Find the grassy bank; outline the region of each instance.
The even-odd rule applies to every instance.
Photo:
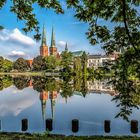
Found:
[[[2,72],[4,73],[0,73],[0,75],[15,75],[28,76],[43,76],[45,74],[42,72],[14,72],[8,73],[4,72],[6,73]]]
[[[140,140],[140,138],[136,137],[130,137],[124,136],[126,137],[110,136],[98,136],[84,137],[80,136],[82,137],[71,136],[55,135],[41,134],[43,135],[39,134],[28,134],[12,133],[0,133],[0,140]]]

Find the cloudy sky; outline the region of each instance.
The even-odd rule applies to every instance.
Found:
[[[59,52],[60,52],[65,49],[64,48],[66,41],[68,45],[69,50],[74,51],[83,50],[87,52],[89,52],[93,54],[99,53],[103,53],[103,50],[98,46],[91,46],[86,38],[85,32],[86,32],[88,28],[87,24],[79,22],[73,15],[74,15],[74,11],[71,9],[67,10],[64,2],[62,2],[63,7],[65,11],[65,14],[60,15],[54,14],[56,13],[52,10],[45,10],[40,8],[35,5],[35,7],[34,14],[35,12],[38,20],[39,20],[40,24],[41,31],[42,31],[42,27],[44,23],[47,31],[47,37],[46,35],[47,41],[47,45],[50,46],[51,34],[52,26],[54,26],[55,31],[55,35],[57,47]],[[18,57],[22,57],[27,59],[31,59],[36,56],[40,54],[39,53],[40,42],[36,42],[33,38],[33,33],[31,33],[25,34],[22,30],[23,26],[24,28],[24,24],[22,21],[18,21],[16,16],[13,13],[9,12],[11,1],[8,1],[7,3],[2,9],[0,13],[0,25],[4,26],[5,28],[4,30],[0,31],[0,55],[9,59],[14,60],[18,58]]]

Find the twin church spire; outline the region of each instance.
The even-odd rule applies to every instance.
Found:
[[[43,24],[43,26],[42,39],[41,47],[42,46],[46,46],[47,45],[46,36],[46,30],[44,26]]]
[[[48,52],[48,49],[46,37],[46,30],[43,24],[42,40],[40,48],[40,56],[45,57],[49,56],[49,54],[55,56],[59,55],[58,54],[55,42],[55,39],[54,28],[52,28],[52,34],[51,41],[51,45]]]
[[[55,47],[55,37],[54,28],[52,28],[52,32],[51,43],[51,47]]]

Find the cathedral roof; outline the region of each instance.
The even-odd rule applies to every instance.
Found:
[[[83,55],[83,51],[74,51],[76,52],[72,52],[72,54],[74,57],[78,57]]]

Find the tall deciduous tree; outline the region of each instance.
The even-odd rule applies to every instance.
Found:
[[[81,57],[82,71],[85,76],[87,73],[87,58],[88,60],[86,52],[84,51]]]
[[[7,59],[5,59],[3,65],[3,71],[6,72],[10,72],[13,68],[13,62]]]
[[[45,70],[46,65],[45,67],[45,61],[43,57],[41,56],[37,56],[37,57],[33,59],[33,70],[36,71],[40,71]]]
[[[64,73],[65,72],[70,72],[71,70],[72,64],[73,66],[72,57],[72,53],[67,50],[66,50],[62,52],[61,57],[61,65]]]
[[[14,67],[13,65],[14,69],[15,69],[19,71],[19,72],[23,72],[28,70],[29,68],[29,66],[26,60],[22,58],[18,58],[14,63]]]
[[[45,58],[45,62],[46,70],[55,70],[59,64],[60,61],[54,56],[50,56]]]
[[[0,72],[4,71],[3,70],[4,57],[3,59],[3,57],[0,57]]]

